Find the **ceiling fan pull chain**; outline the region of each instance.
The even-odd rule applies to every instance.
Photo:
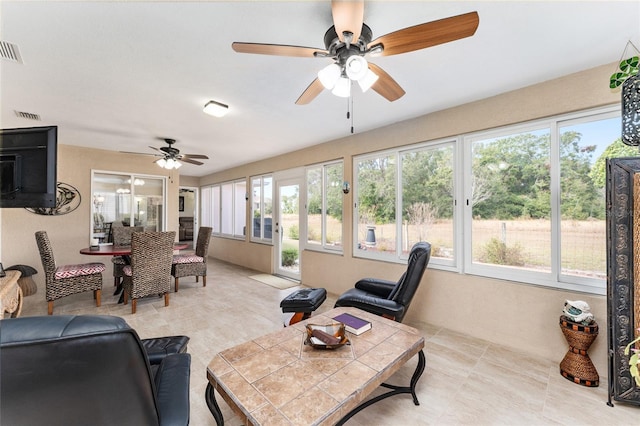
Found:
[[[351,134],[355,133],[354,132],[354,107],[353,109],[354,104],[353,100],[353,96],[352,94],[349,98],[350,102],[351,120]]]

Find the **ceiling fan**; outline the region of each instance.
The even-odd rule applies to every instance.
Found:
[[[364,22],[364,1],[346,1],[332,0],[331,5],[334,25],[326,31],[324,38],[325,49],[287,45],[237,42],[231,43],[235,52],[243,53],[301,57],[319,57],[332,59],[333,63],[321,70],[313,81],[296,101],[298,105],[308,104],[326,88],[337,96],[350,97],[351,81],[357,81],[363,91],[371,88],[389,101],[394,101],[406,94],[401,86],[388,74],[378,66],[365,60],[365,56],[389,56],[418,50],[472,36],[478,27],[479,17],[477,12],[471,12],[401,29],[372,40],[372,31]]]
[[[177,142],[175,139],[165,138],[158,138],[168,144],[168,146],[163,146],[159,148],[151,146],[148,147],[160,152],[150,154],[144,153],[120,151],[123,153],[142,155],[149,155],[159,157],[159,159],[155,161],[159,166],[168,169],[177,169],[182,165],[180,161],[196,165],[202,165],[203,163],[194,159],[208,159],[208,156],[200,154],[181,154],[180,151],[172,146]]]

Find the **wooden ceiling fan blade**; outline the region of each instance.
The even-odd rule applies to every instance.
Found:
[[[309,103],[319,95],[325,88],[317,77],[305,90],[297,100],[295,103],[298,105],[305,105]]]
[[[316,53],[323,55],[328,55],[328,50],[307,47],[287,45],[255,43],[233,42],[232,47],[234,51],[241,53],[257,54],[283,56],[302,57],[316,57]]]
[[[202,162],[183,157],[178,161],[184,161],[182,162],[190,163],[196,165],[201,165],[205,164],[203,163]]]
[[[197,154],[184,154],[183,153],[182,158],[199,159],[209,159],[209,157],[205,155]]]
[[[340,41],[344,41],[343,31],[348,31],[353,33],[353,41],[355,42],[359,39],[362,27],[364,16],[364,1],[332,0],[332,15],[336,32]]]
[[[383,44],[384,50],[379,56],[386,56],[404,53],[422,49],[472,36],[476,32],[479,22],[479,17],[477,11],[450,17],[402,29],[382,36],[374,40],[368,44],[368,48],[379,44]]]
[[[402,88],[388,73],[378,66],[372,63],[369,63],[369,69],[380,78],[372,85],[371,89],[375,91],[389,101],[392,102],[403,96],[406,92]]]

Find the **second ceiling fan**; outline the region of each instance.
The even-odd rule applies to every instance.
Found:
[[[332,0],[331,5],[334,25],[327,30],[324,37],[325,49],[287,45],[237,42],[231,43],[235,52],[283,56],[331,58],[334,62],[321,70],[313,81],[296,101],[298,105],[308,104],[326,88],[337,96],[348,97],[352,81],[357,81],[364,92],[370,88],[389,101],[395,101],[404,95],[405,91],[391,76],[378,66],[365,60],[365,56],[389,56],[418,50],[472,36],[476,32],[479,22],[478,12],[471,12],[401,29],[372,40],[372,31],[364,22],[364,1],[344,1]]]

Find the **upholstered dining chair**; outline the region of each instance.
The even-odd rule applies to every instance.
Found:
[[[175,292],[178,292],[179,286],[179,278],[189,276],[196,276],[196,283],[201,275],[203,282],[203,288],[206,284],[207,263],[208,249],[212,232],[212,227],[200,227],[199,230],[194,254],[184,254],[174,255],[171,273],[175,280]]]
[[[124,265],[123,290],[123,303],[128,305],[128,298],[132,300],[132,314],[136,314],[137,299],[147,296],[156,295],[164,295],[165,306],[169,306],[169,293],[171,285],[171,271],[173,252],[173,247],[176,231],[168,232],[133,232],[131,240],[131,265]]]
[[[136,226],[132,227],[128,226],[117,226],[112,228],[113,241],[113,245],[119,247],[131,245],[131,234],[134,232],[142,232],[145,228],[141,226]],[[119,286],[121,279],[124,275],[123,269],[128,263],[124,256],[113,256],[112,259],[113,266],[114,286]]]
[[[46,288],[45,297],[48,303],[48,314],[52,316],[53,312],[54,301],[66,296],[87,291],[93,291],[95,302],[97,307],[101,306],[102,273],[105,269],[105,264],[97,262],[78,264],[72,264],[57,266],[55,261],[52,247],[46,231],[36,231],[35,236],[41,259],[44,270]]]
[[[396,282],[375,278],[364,278],[355,283],[355,287],[340,295],[336,301],[335,307],[355,307],[402,323],[402,321],[417,290],[429,261],[431,252],[431,245],[426,242],[419,242],[414,245],[410,251],[407,268],[400,279]]]

